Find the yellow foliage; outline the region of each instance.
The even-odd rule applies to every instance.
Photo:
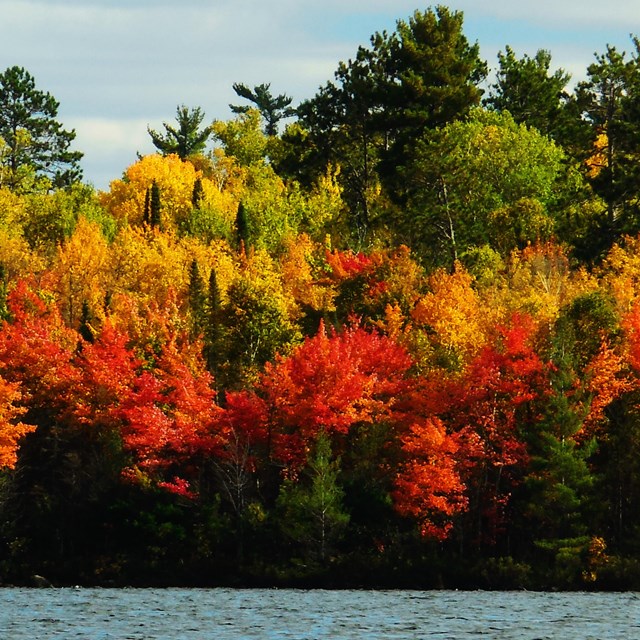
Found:
[[[640,237],[626,237],[621,244],[615,244],[611,249],[597,272],[604,288],[609,291],[615,300],[620,312],[625,312],[631,309],[638,298],[640,291]]]
[[[603,168],[607,167],[608,163],[607,155],[609,143],[607,134],[604,132],[600,132],[593,145],[593,152],[587,159],[585,163],[587,167],[587,176],[592,179],[598,176]]]
[[[48,283],[51,290],[57,293],[62,315],[69,326],[76,327],[80,319],[83,302],[87,301],[93,314],[101,317],[104,306],[105,294],[105,284],[108,279],[109,256],[107,243],[98,226],[81,217],[72,236],[64,245],[59,247],[51,269],[47,275]]]
[[[9,232],[18,229],[19,222],[22,218],[24,214],[24,202],[22,198],[7,188],[0,187],[0,228],[5,228]]]
[[[14,280],[20,277],[26,277],[31,274],[39,274],[45,267],[45,261],[40,255],[30,249],[29,245],[22,237],[12,234],[10,231],[0,228],[0,262],[4,267],[8,280]]]
[[[304,233],[295,238],[291,237],[285,240],[284,253],[280,259],[280,269],[285,292],[301,305],[307,306],[316,311],[335,311],[335,304],[336,290],[326,281],[318,281],[318,270],[314,263],[318,260],[317,256],[324,253],[324,246],[314,242]]]
[[[575,271],[571,270],[567,256],[563,248],[553,243],[529,246],[521,251],[513,251],[508,262],[504,279],[495,281],[481,292],[487,307],[495,309],[502,315],[520,311],[528,313],[539,323],[549,324],[557,319],[560,309],[578,296],[595,290],[598,286],[596,279],[583,268]]]
[[[492,323],[492,313],[482,301],[473,287],[473,277],[458,263],[453,274],[440,269],[433,273],[429,279],[430,291],[417,304],[412,314],[412,318],[416,324],[429,332],[433,341],[450,353],[461,359],[463,364],[473,357],[486,342],[488,326]]]
[[[248,281],[255,292],[259,292],[262,298],[268,300],[270,305],[280,310],[289,318],[298,318],[300,314],[300,309],[293,295],[285,289],[282,275],[278,265],[265,249],[258,249],[249,252],[240,265],[239,277]]]
[[[214,209],[227,223],[234,219],[238,201],[233,194],[222,190],[216,179],[204,177],[191,162],[182,160],[176,155],[163,156],[158,154],[153,154],[144,157],[127,169],[123,179],[112,181],[109,192],[101,194],[101,203],[117,220],[131,224],[142,224],[147,192],[155,180],[160,190],[162,227],[167,230],[175,230],[186,220],[193,208],[192,199],[195,182],[200,177],[204,196],[202,205]]]

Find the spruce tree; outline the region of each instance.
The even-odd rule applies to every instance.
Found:
[[[248,248],[249,244],[249,224],[248,217],[244,203],[239,202],[236,218],[236,235],[238,248],[241,250]]]
[[[154,228],[161,228],[161,198],[160,189],[156,181],[154,180],[151,187],[150,194],[150,211],[149,218],[150,226]]]

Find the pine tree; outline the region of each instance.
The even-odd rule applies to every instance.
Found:
[[[204,191],[202,181],[200,177],[197,177],[194,184],[192,195],[192,204],[194,209],[199,209],[201,205],[202,201],[204,197]]]
[[[160,189],[156,181],[154,179],[150,191],[150,205],[149,222],[151,227],[156,228],[161,228],[161,198]]]
[[[178,124],[177,128],[163,122],[166,133],[164,135],[148,127],[148,131],[153,143],[163,155],[176,154],[184,160],[203,151],[207,141],[212,132],[212,127],[208,126],[201,130],[198,130],[204,118],[204,112],[199,108],[190,109],[183,105],[177,107],[176,119]]]
[[[81,178],[79,162],[83,155],[81,152],[71,151],[70,147],[76,136],[75,131],[66,131],[56,120],[59,104],[52,95],[36,89],[35,80],[24,68],[13,66],[0,75],[0,137],[7,149],[1,156],[0,163],[9,171],[6,186],[13,190],[27,190],[31,188],[34,177],[44,176],[52,180],[54,186],[67,186]]]
[[[236,218],[236,233],[237,243],[239,250],[247,249],[249,245],[249,224],[248,217],[244,203],[239,202]]]

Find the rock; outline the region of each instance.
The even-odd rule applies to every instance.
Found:
[[[54,585],[47,579],[40,575],[36,574],[31,577],[31,586],[39,588],[50,588]]]

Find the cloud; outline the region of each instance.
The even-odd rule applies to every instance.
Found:
[[[281,0],[180,0],[1,0],[0,36],[6,65],[23,65],[35,76],[37,87],[50,92],[60,101],[60,119],[66,127],[77,128],[77,147],[85,152],[85,175],[95,182],[104,184],[104,178],[92,175],[100,157],[103,169],[110,158],[112,179],[134,160],[148,125],[156,128],[173,119],[177,104],[203,108],[208,119],[232,117],[227,105],[238,100],[231,87],[235,81],[253,85],[270,81],[274,92],[290,94],[296,103],[312,96],[321,85],[331,79],[339,61],[349,59],[374,31],[393,30],[398,19],[407,19],[416,10],[415,0]],[[518,53],[535,53],[538,47],[551,50],[554,63],[580,76],[592,60],[594,50],[603,51],[609,42],[629,50],[629,32],[640,31],[640,17],[636,0],[561,0],[541,0],[506,3],[502,0],[456,0],[455,8],[464,11],[466,37],[481,44],[482,55],[495,67],[497,51],[510,43]]]

